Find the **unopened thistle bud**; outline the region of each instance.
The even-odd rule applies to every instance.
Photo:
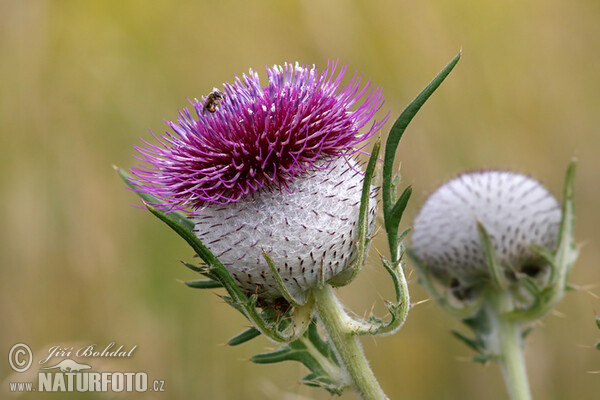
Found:
[[[496,361],[500,367],[511,399],[531,399],[523,354],[524,338],[530,331],[533,323],[548,314],[561,299],[567,286],[567,279],[578,253],[573,239],[574,216],[573,183],[576,164],[574,160],[567,170],[562,208],[552,195],[538,182],[524,175],[501,171],[485,171],[463,174],[440,187],[428,199],[416,218],[412,241],[413,247],[409,254],[419,274],[420,282],[444,310],[461,319],[473,333],[474,338],[454,330],[454,335],[480,354],[472,358],[479,362]],[[434,278],[449,290],[440,291],[430,278]]]
[[[384,102],[381,90],[367,82],[362,88],[356,74],[345,87],[340,87],[345,67],[334,77],[335,64],[320,73],[313,67],[287,64],[268,69],[268,85],[261,85],[258,74],[252,70],[231,84],[224,84],[222,93],[216,89],[204,99],[192,102],[196,117],[186,109],[181,112],[177,123],[168,123],[172,130],[161,137],[160,144],[140,147],[141,159],[151,166],[131,169],[141,190],[163,202],[156,205],[166,211],[185,209],[192,211],[196,235],[226,267],[238,285],[247,293],[257,293],[262,300],[281,296],[276,281],[263,255],[263,249],[274,262],[287,289],[295,295],[328,280],[345,269],[356,255],[356,228],[362,192],[362,173],[354,154],[365,146],[364,141],[378,131],[384,121],[371,121]],[[370,217],[375,213],[375,201],[370,204]],[[365,132],[358,131],[369,124]]]
[[[538,275],[545,267],[545,262],[529,248],[534,243],[552,251],[556,248],[562,214],[559,203],[540,183],[524,175],[508,172],[491,170],[464,174],[439,187],[427,200],[415,220],[412,237],[413,251],[420,261],[435,278],[456,289],[457,293],[490,281],[489,271],[481,245],[476,223],[480,222],[489,234],[500,266],[508,279],[518,271],[530,275]]]

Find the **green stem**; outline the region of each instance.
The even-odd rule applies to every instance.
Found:
[[[488,302],[487,309],[490,325],[490,334],[486,339],[488,350],[495,354],[504,378],[507,389],[511,400],[531,400],[531,397],[523,352],[523,347],[522,328],[521,323],[510,318],[507,318],[507,314],[513,310],[513,301],[510,291],[500,291],[494,290],[487,298]]]
[[[388,399],[376,379],[368,364],[358,340],[357,336],[353,335],[348,323],[349,318],[334,293],[333,288],[329,285],[324,285],[324,287],[314,290],[313,293],[319,319],[323,328],[325,329],[327,336],[334,348],[338,358],[348,375],[352,385],[364,400],[375,400]]]

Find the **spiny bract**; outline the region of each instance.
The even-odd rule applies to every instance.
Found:
[[[363,176],[357,171],[358,165],[355,160],[340,158],[326,168],[316,168],[306,172],[294,181],[291,194],[285,191],[264,189],[254,196],[244,198],[235,203],[225,205],[211,204],[194,217],[196,234],[224,264],[238,284],[249,293],[257,293],[260,298],[272,298],[280,295],[272,274],[262,254],[261,248],[265,250],[273,260],[288,290],[295,296],[318,284],[320,280],[326,281],[345,269],[355,257],[358,214],[362,191]],[[373,199],[370,203],[369,219],[372,233],[376,203]],[[372,189],[372,196],[376,196],[376,191]]]

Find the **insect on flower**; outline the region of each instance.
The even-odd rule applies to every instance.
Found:
[[[203,106],[203,114],[206,110],[207,111],[211,113],[215,113],[216,109],[223,97],[222,93],[220,92],[215,88],[213,88],[213,91],[207,96]]]

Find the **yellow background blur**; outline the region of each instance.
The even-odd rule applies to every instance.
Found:
[[[571,277],[574,284],[596,285],[600,283],[599,201],[600,193],[600,4],[597,0],[313,1],[83,1],[1,0],[0,5],[0,119],[1,136],[0,339],[0,397],[6,398],[9,381],[24,380],[26,375],[13,374],[5,359],[12,344],[29,343],[38,358],[52,345],[75,346],[86,344],[138,346],[132,358],[90,362],[97,371],[146,371],[151,379],[165,380],[165,394],[146,393],[136,398],[267,399],[330,398],[325,391],[303,387],[297,383],[307,370],[293,363],[257,367],[245,359],[274,345],[262,338],[236,348],[219,346],[248,325],[246,321],[212,293],[185,288],[179,281],[197,278],[176,261],[190,258],[191,250],[165,226],[144,211],[130,206],[138,201],[111,169],[113,163],[127,168],[135,164],[132,147],[151,130],[160,134],[190,98],[199,97],[252,67],[265,79],[264,66],[293,60],[324,67],[329,59],[340,59],[384,88],[386,103],[380,117],[390,110],[392,119],[462,47],[464,58],[408,129],[399,150],[404,181],[416,190],[403,225],[407,226],[426,197],[438,184],[465,169],[503,167],[528,173],[542,180],[559,198],[565,167],[574,154],[581,159],[576,184],[578,241],[586,244]],[[448,329],[461,327],[430,302],[413,308],[405,326],[396,336],[363,340],[365,351],[384,389],[392,399],[506,399],[498,368],[465,361],[474,354],[451,336]],[[586,372],[600,369],[600,352],[589,348],[600,336],[594,325],[594,310],[600,311],[600,302],[584,291],[568,293],[558,308],[559,315],[548,315],[529,338],[526,357],[535,399],[600,399],[600,377]],[[391,297],[390,282],[374,257],[356,282],[340,291],[347,304],[360,314],[372,308],[382,313],[382,299]],[[107,396],[70,394],[50,396],[35,393],[22,398],[103,398]],[[412,277],[411,291],[414,302],[428,297]],[[376,247],[386,250],[382,234]]]

